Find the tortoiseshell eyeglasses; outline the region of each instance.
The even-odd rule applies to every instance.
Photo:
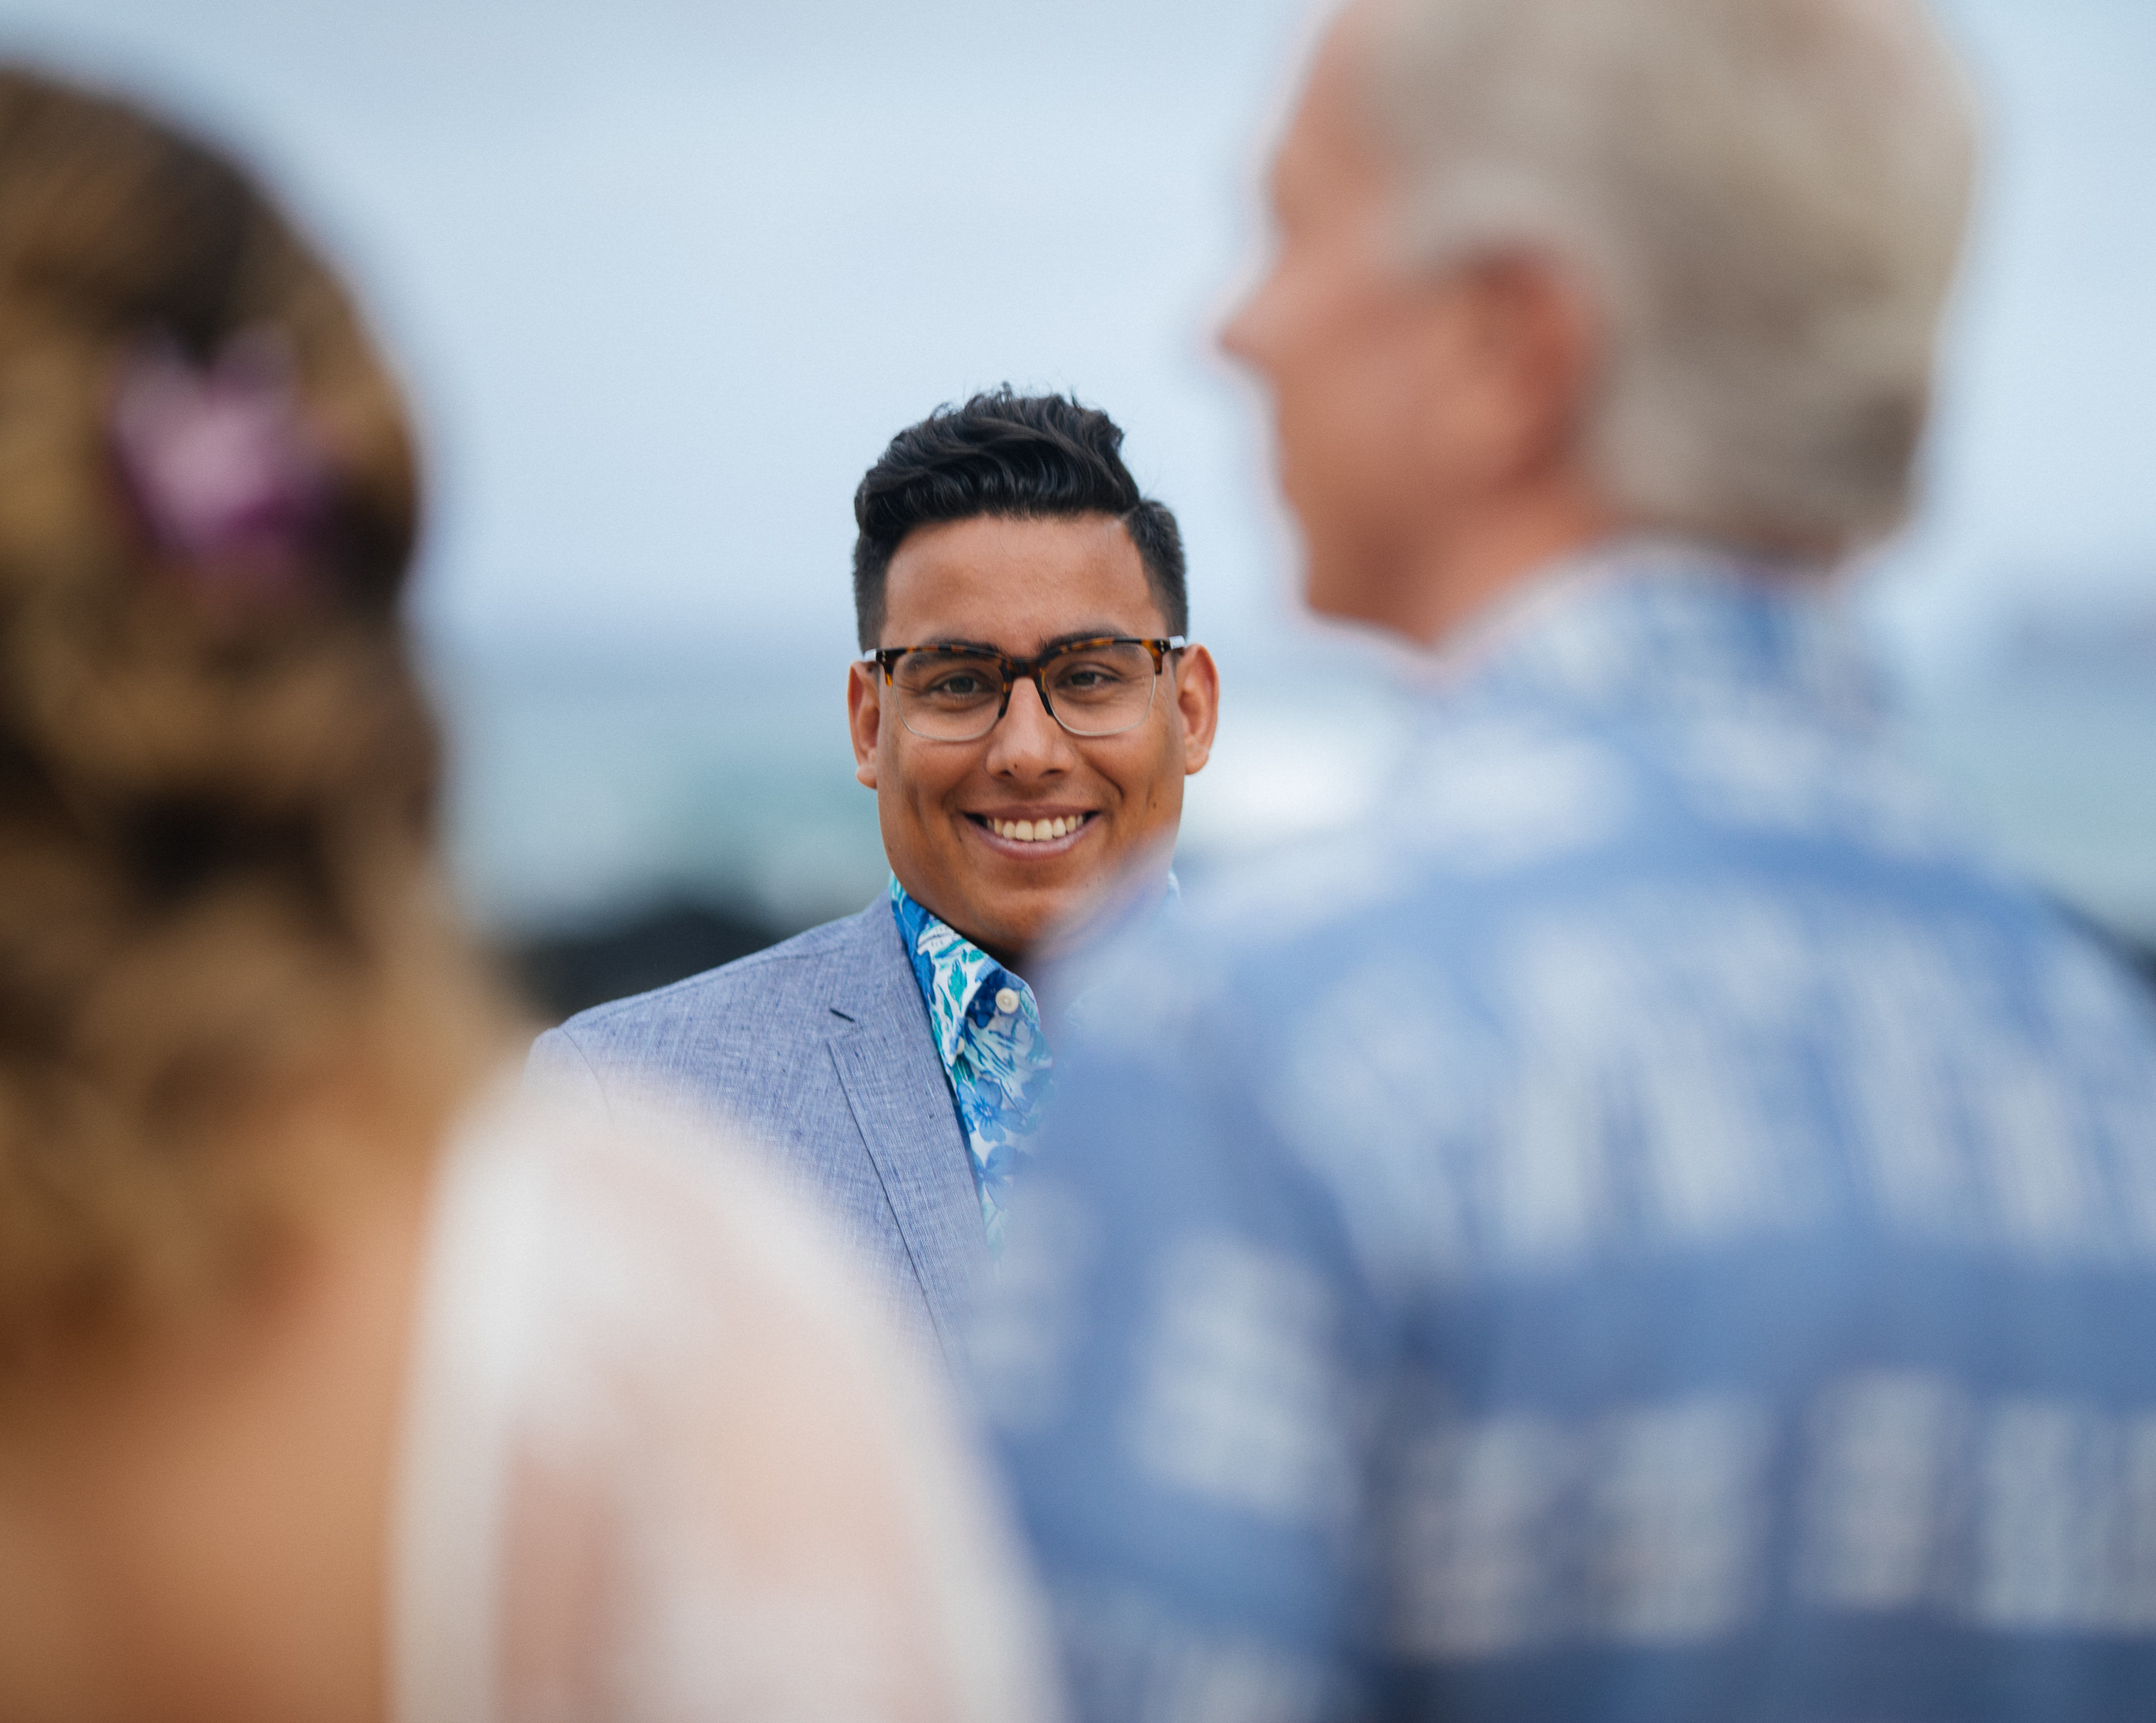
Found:
[[[1012,689],[1021,679],[1033,680],[1045,710],[1074,737],[1101,737],[1130,731],[1145,720],[1168,655],[1188,644],[1183,636],[1160,638],[1106,636],[1062,643],[1031,659],[1015,659],[975,648],[948,646],[886,648],[863,654],[863,661],[878,666],[885,685],[894,690],[898,715],[907,731],[928,741],[966,741],[988,736],[1007,711]]]

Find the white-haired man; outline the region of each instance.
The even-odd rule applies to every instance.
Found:
[[[1310,602],[1430,648],[1424,743],[1368,817],[1129,956],[1067,1062],[1031,1238],[1014,1238],[981,1374],[1064,1624],[1082,1711],[1091,1718],[2020,1719],[2145,1715],[2156,1678],[2156,1017],[2136,982],[1963,843],[1884,742],[1829,577],[1902,516],[1968,197],[1973,133],[1964,86],[1917,0],[1364,0],[1328,33],[1274,167],[1279,254],[1225,337],[1274,392],[1282,484],[1305,531]]]

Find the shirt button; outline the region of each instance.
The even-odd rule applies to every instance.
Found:
[[[1007,987],[999,990],[994,997],[997,1008],[1000,1014],[1009,1015],[1016,1013],[1021,1003],[1019,995],[1015,989]]]

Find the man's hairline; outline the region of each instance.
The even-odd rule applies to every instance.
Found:
[[[907,529],[883,559],[876,579],[878,635],[889,618],[887,596],[891,569],[911,539],[923,531],[983,520],[1075,523],[1103,520],[1121,526],[1126,542],[1137,556],[1148,597],[1167,637],[1188,631],[1177,627],[1163,601],[1165,582],[1157,578],[1151,562],[1131,527],[1132,518],[1147,506],[1166,508],[1151,499],[1142,497],[1128,509],[1119,511],[1096,508],[1064,510],[987,508],[965,515],[918,522]],[[890,649],[880,643],[857,642],[863,653]],[[917,645],[941,644],[924,641],[897,644]]]
[[[1151,643],[1157,640],[1177,641],[1181,636],[1161,636],[1135,633],[1110,622],[1085,623],[1042,641],[1033,654],[1014,653],[984,639],[955,635],[918,640],[902,647],[896,645],[875,648],[875,652],[927,649],[993,655],[1016,659],[1044,656],[1078,644],[1114,638]],[[1171,644],[1167,649],[1171,652],[1183,649]]]

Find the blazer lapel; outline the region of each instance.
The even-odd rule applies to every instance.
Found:
[[[989,1260],[971,1161],[919,989],[887,907],[868,919],[874,956],[861,965],[858,987],[834,1003],[829,1048],[842,1086],[905,1242],[947,1358],[958,1365],[963,1317]]]

